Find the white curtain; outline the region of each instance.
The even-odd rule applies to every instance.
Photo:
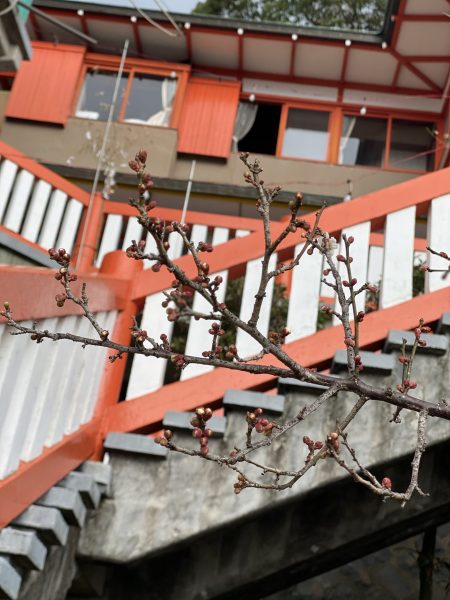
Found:
[[[246,102],[240,102],[237,113],[234,127],[234,131],[232,139],[232,152],[238,152],[238,142],[244,138],[252,128],[256,118],[258,108],[257,104]]]
[[[167,79],[167,78],[162,81],[161,90],[162,110],[151,116],[146,122],[151,125],[165,126],[168,127],[172,110],[172,106],[177,84],[177,79]]]

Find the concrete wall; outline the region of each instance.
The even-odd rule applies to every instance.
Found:
[[[86,119],[70,118],[64,128],[17,121],[5,121],[2,130],[2,140],[38,161],[53,165],[63,165],[94,170],[97,163],[96,152],[101,144],[105,123]],[[329,165],[325,163],[261,156],[265,171],[265,179],[268,183],[282,185],[284,189],[319,195],[344,197],[348,190],[347,180],[352,179],[354,196],[383,188],[417,176],[411,173],[387,171],[372,168]],[[138,148],[145,147],[149,152],[151,173],[157,177],[187,180],[191,164],[191,158],[176,157],[177,131],[165,128],[119,123],[112,123],[107,161],[112,164],[118,173],[129,173],[128,162]],[[242,164],[237,154],[232,154],[227,162],[203,158],[198,158],[195,181],[227,185],[244,185]]]

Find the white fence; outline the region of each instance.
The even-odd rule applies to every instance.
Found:
[[[53,446],[62,440],[65,435],[75,432],[80,426],[91,421],[103,372],[106,349],[88,346],[84,349],[78,344],[65,340],[54,342],[47,339],[39,344],[30,340],[29,335],[10,335],[11,329],[2,323],[0,327],[0,480],[6,477],[18,469],[20,461],[30,461],[39,456],[45,448]],[[94,329],[85,317],[79,315],[45,319],[38,323],[38,328],[87,336],[98,337]],[[97,313],[98,322],[112,332],[117,312]]]

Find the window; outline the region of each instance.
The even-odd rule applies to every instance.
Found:
[[[389,156],[389,160],[390,166],[397,166],[400,168],[433,171],[434,163],[434,133],[435,125],[434,123],[393,119],[392,124],[391,140]]]
[[[347,165],[362,165],[379,167],[418,170],[432,170],[434,166],[435,154],[434,123],[410,120],[403,120],[390,117],[386,118],[378,118],[346,115],[343,119],[339,152],[339,163]]]
[[[282,156],[318,160],[326,160],[328,148],[328,133],[329,113],[325,111],[308,110],[293,108],[289,108],[286,126],[284,134],[282,149]]]
[[[76,116],[104,121],[108,119],[109,112],[113,97],[117,74],[113,71],[105,71],[94,69],[89,69],[86,74],[76,113]],[[113,120],[117,120],[119,114],[127,83],[128,73],[123,73],[120,83],[119,92],[113,116]]]
[[[125,113],[125,121],[167,126],[169,123],[172,105],[176,89],[176,80],[172,79],[151,76],[143,74],[134,74]]]
[[[349,116],[344,116],[341,138],[339,162],[348,165],[352,165],[383,166],[385,153],[387,126],[387,120],[385,119]]]
[[[276,153],[278,135],[281,112],[281,105],[277,104],[259,103],[261,104],[240,102],[233,137],[237,146],[233,150],[245,151],[255,153],[270,155],[275,155]]]
[[[113,120],[124,120],[130,123],[138,123],[162,126],[169,125],[177,83],[176,78],[167,78],[134,72],[128,73],[123,73],[119,86],[119,91],[113,115]],[[85,118],[106,121],[108,117],[113,97],[117,74],[114,70],[88,69],[86,73],[75,116]]]

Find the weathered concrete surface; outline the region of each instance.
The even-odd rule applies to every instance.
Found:
[[[189,539],[168,551],[128,565],[114,565],[110,567],[106,593],[101,600],[243,600],[257,600],[278,591],[277,600],[287,598],[282,591],[295,583],[317,577],[307,600],[336,599],[333,594],[321,594],[320,590],[330,590],[330,586],[320,586],[322,574],[360,558],[365,555],[415,536],[431,524],[439,525],[449,520],[450,510],[450,482],[448,478],[450,447],[447,443],[431,448],[425,459],[423,485],[430,493],[430,497],[417,497],[402,510],[397,504],[380,502],[378,498],[357,486],[348,478],[272,505],[269,509],[258,512],[219,528],[211,528],[204,535]],[[385,596],[397,600],[417,598],[417,570],[404,572],[410,565],[399,563],[396,568],[386,569],[384,582],[391,580],[391,588],[395,593],[396,579],[410,579],[409,594]],[[407,484],[409,457],[375,469],[376,476],[389,475],[400,487]],[[346,579],[348,596],[340,595],[335,597],[360,600],[361,582],[367,581],[367,575],[357,570],[350,580]],[[186,514],[192,514],[192,507],[184,504]],[[383,595],[371,595],[372,600],[384,599]],[[382,560],[390,562],[389,552]]]
[[[75,527],[70,527],[68,538],[66,545],[61,547],[53,547],[49,550],[43,571],[39,572],[30,572],[23,581],[20,593],[19,600],[65,600],[69,588],[70,588],[75,572],[76,567],[75,558],[79,535],[79,530]]]
[[[254,511],[270,510],[280,503],[292,500],[299,501],[306,492],[342,479],[345,474],[331,459],[324,461],[291,490],[283,493],[246,490],[237,496],[233,492],[234,475],[224,468],[196,459],[173,454],[165,461],[119,455],[112,456],[113,482],[113,499],[105,500],[100,510],[92,516],[82,534],[79,554],[86,559],[126,563],[166,550],[176,544],[189,541],[209,529],[232,526],[239,519],[249,519]],[[410,413],[404,414],[403,423],[398,425],[389,422],[394,409],[386,404],[372,402],[360,412],[349,431],[349,440],[364,465],[370,466],[412,453],[416,438],[417,415]],[[282,437],[268,453],[262,452],[258,458],[269,465],[280,465],[286,468],[298,468],[303,462],[306,452],[300,438],[306,434],[315,439],[323,439],[330,430],[334,429],[337,418],[342,418],[356,400],[350,394],[341,394],[327,407],[326,412],[318,412],[293,434]],[[435,402],[449,396],[450,382],[449,353],[440,357],[424,355],[417,356],[412,377],[419,382],[416,395]],[[237,443],[243,444],[246,428],[242,412],[232,410],[227,413],[227,429],[224,439],[211,441],[211,452],[225,454]],[[305,403],[312,400],[312,396],[292,393],[287,395],[283,420],[294,416]],[[428,425],[429,443],[448,439],[450,434],[449,422],[431,419]],[[396,360],[394,372],[389,378],[370,374],[363,379],[369,382],[393,387],[400,379],[401,365]],[[403,478],[401,483],[394,480],[394,488],[401,490],[406,486]],[[354,485],[357,495],[368,497],[359,486]],[[415,498],[414,506],[421,506],[421,498]],[[184,436],[183,443],[195,443]],[[389,510],[399,510],[395,504]]]

